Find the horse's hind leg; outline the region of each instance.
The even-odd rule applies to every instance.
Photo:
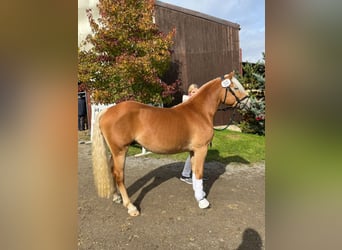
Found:
[[[132,204],[128,196],[126,188],[124,184],[124,169],[126,153],[127,149],[115,155],[113,155],[114,164],[113,173],[115,180],[121,194],[123,202],[123,205],[128,209],[128,213],[132,216],[138,216],[139,212],[137,208]]]
[[[122,203],[122,199],[120,193],[118,193],[117,189],[116,180],[114,172],[114,164],[113,157],[111,154],[109,161],[109,165],[113,175],[113,185],[114,189],[113,194],[113,202],[117,203],[119,203],[117,204]]]

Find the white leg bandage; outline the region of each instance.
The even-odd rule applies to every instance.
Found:
[[[192,177],[193,183],[193,189],[195,193],[195,197],[197,201],[198,201],[202,200],[205,196],[206,195],[204,191],[203,190],[203,179],[196,179],[196,177],[194,173]]]

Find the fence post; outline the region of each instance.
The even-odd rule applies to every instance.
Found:
[[[92,139],[93,129],[93,125],[94,125],[97,114],[100,112],[104,109],[115,105],[115,103],[111,104],[91,104],[91,125],[90,138],[90,142]]]

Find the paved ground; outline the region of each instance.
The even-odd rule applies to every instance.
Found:
[[[142,214],[138,217],[130,217],[122,205],[115,204],[110,200],[97,197],[92,175],[91,160],[91,144],[79,144],[79,161],[78,165],[79,191],[78,211],[79,215],[79,232],[78,249],[106,250],[123,249],[221,249],[256,250],[265,249],[265,187],[264,183],[265,171],[265,164],[261,163],[249,165],[231,162],[228,166],[217,162],[209,162],[205,164],[204,175],[210,178],[203,183],[208,199],[211,203],[211,208],[203,210],[199,209],[193,195],[192,186],[184,183],[178,179],[182,169],[184,162],[178,162],[168,159],[157,159],[142,157],[128,157],[126,163],[126,183],[131,200],[140,210]]]

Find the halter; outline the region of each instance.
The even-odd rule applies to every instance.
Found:
[[[241,99],[238,98],[235,93],[230,87],[230,85],[226,87],[225,96],[223,102],[224,105],[225,103],[228,91],[228,89],[230,93],[231,91],[231,93],[235,98],[238,104],[241,104],[242,101],[249,98],[249,96],[247,95]],[[225,79],[222,75],[221,78],[222,82]]]
[[[224,128],[218,129],[219,128],[214,128],[215,130],[220,131],[227,129],[229,125],[233,122],[235,116],[236,110],[237,105],[235,106],[231,106],[226,108],[218,109],[218,111],[225,111],[229,109],[233,109],[233,113],[229,120],[227,124]],[[226,99],[228,91],[234,96],[238,105],[241,104],[242,101],[246,99],[249,99],[249,97],[247,94],[244,98],[240,99],[236,96],[235,92],[230,88],[230,85],[224,88],[226,89],[225,94],[225,95],[224,99],[222,103],[225,104]],[[240,108],[244,109],[248,101]],[[222,75],[221,78],[222,82],[225,79]]]

